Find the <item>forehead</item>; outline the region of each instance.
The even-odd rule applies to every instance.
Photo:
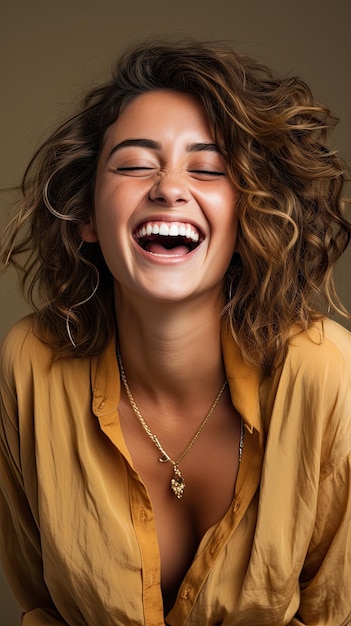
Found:
[[[107,137],[121,140],[131,137],[142,137],[150,135],[154,138],[161,134],[177,137],[180,133],[199,134],[203,135],[203,140],[214,140],[214,132],[207,114],[202,103],[194,95],[163,89],[143,93],[132,99],[122,110],[118,118],[110,127],[107,132]]]

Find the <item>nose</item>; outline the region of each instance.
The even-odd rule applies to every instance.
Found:
[[[190,198],[190,193],[188,189],[182,173],[174,171],[162,171],[157,180],[150,191],[149,196],[152,201],[167,206],[172,206],[186,203]]]

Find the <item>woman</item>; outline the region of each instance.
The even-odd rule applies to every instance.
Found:
[[[351,334],[325,316],[321,296],[329,310],[345,313],[333,289],[332,268],[348,244],[351,228],[341,210],[342,163],[326,144],[326,131],[335,122],[325,107],[315,104],[307,86],[300,79],[275,79],[266,69],[224,47],[193,42],[149,42],[124,53],[110,82],[91,92],[76,115],[61,126],[36,154],[23,179],[23,199],[5,235],[2,257],[4,264],[17,264],[23,251],[31,253],[22,271],[24,287],[32,300],[37,293],[41,299],[34,315],[18,323],[5,339],[2,351],[1,396],[1,556],[11,585],[24,610],[23,624],[118,625],[285,625],[312,624],[340,626],[350,623],[351,554],[350,454],[351,446]]]

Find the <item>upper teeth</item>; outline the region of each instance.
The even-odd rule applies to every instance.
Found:
[[[199,241],[199,234],[190,224],[162,223],[147,222],[137,229],[136,234],[138,238],[152,235],[171,236],[183,236],[195,242]]]

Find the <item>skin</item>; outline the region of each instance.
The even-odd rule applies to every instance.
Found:
[[[178,458],[202,422],[225,378],[220,341],[220,312],[223,305],[224,276],[235,248],[237,228],[236,192],[228,176],[224,159],[215,143],[214,132],[201,105],[193,96],[159,89],[139,96],[126,106],[107,134],[97,168],[94,225],[85,225],[82,235],[86,241],[99,241],[105,260],[115,280],[116,312],[122,357],[129,384],[143,416],[172,459]],[[206,530],[223,516],[232,500],[238,460],[232,452],[239,447],[240,419],[232,405],[227,390],[196,443],[180,465],[188,486],[181,502],[170,492],[169,483],[173,465],[157,463],[159,453],[140,425],[122,388],[119,410],[123,433],[135,466],[148,489],[154,508],[160,551],[165,612],[171,607],[178,587]],[[156,242],[148,251],[139,246],[136,235],[143,224],[190,225],[201,243],[191,252],[182,244],[169,251]]]
[[[206,290],[221,292],[221,282],[234,250],[237,225],[234,189],[226,174],[225,161],[214,144],[214,134],[200,104],[190,96],[167,91],[158,91],[145,94],[133,100],[124,110],[116,122],[111,126],[98,164],[95,197],[96,234],[100,241],[105,258],[119,286],[119,300],[129,299],[131,291],[139,298],[150,298],[172,303],[194,297]],[[154,256],[143,254],[133,238],[133,232],[137,225],[150,220],[191,223],[202,232],[204,240],[194,254],[181,257]],[[156,142],[156,148],[122,144],[126,141],[142,139]],[[206,144],[207,149],[201,149],[201,144]]]
[[[194,378],[193,364],[210,361],[210,389],[218,389],[222,376],[213,376],[213,354],[217,355],[216,360],[221,361],[218,341],[219,323],[218,316],[223,303],[223,278],[235,248],[237,225],[237,216],[235,208],[236,193],[230,180],[225,174],[225,161],[218,151],[188,152],[188,146],[214,143],[214,133],[200,103],[190,95],[163,90],[143,94],[127,105],[117,120],[109,129],[97,168],[95,199],[95,226],[86,225],[83,235],[86,241],[99,241],[106,261],[115,279],[116,310],[122,343],[125,330],[130,348],[124,345],[123,360],[136,379],[144,379],[141,386],[151,392],[155,385],[145,379],[145,369],[149,370],[151,379],[161,381],[167,386],[171,374],[174,382],[170,391],[173,397],[176,379],[180,378],[180,389],[184,396],[184,383]],[[175,258],[162,257],[146,253],[134,242],[133,233],[138,225],[150,220],[192,223],[200,230],[204,238],[200,246],[191,254]],[[161,144],[159,150],[134,147],[115,148],[124,140],[148,138]],[[217,347],[209,358],[209,350],[201,346],[201,338],[214,336],[213,341]],[[117,169],[131,166],[151,169],[124,172]],[[218,172],[212,175],[196,173],[201,170]],[[140,348],[142,344],[144,357],[140,362]],[[199,376],[202,390],[204,385],[204,376]],[[138,358],[131,356],[137,350]]]

